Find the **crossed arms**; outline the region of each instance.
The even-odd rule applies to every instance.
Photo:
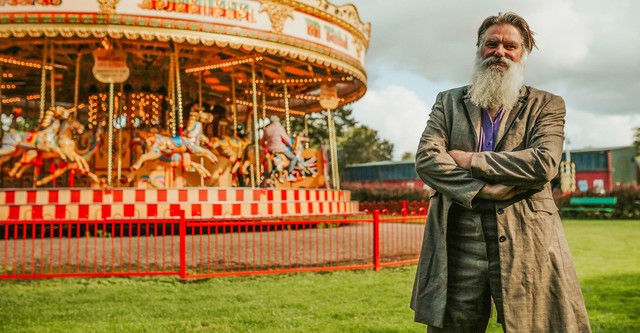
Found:
[[[562,151],[565,108],[563,100],[559,97],[550,95],[547,100],[536,100],[535,109],[529,110],[529,113],[537,113],[526,130],[523,140],[526,140],[525,149],[514,151],[486,152],[466,152],[459,150],[449,150],[451,133],[456,125],[452,124],[451,109],[446,115],[443,104],[443,93],[439,93],[420,141],[416,157],[416,170],[423,181],[434,189],[466,207],[471,208],[473,199],[506,200],[529,190],[539,190],[555,176]],[[527,121],[527,119],[518,119],[515,121]]]

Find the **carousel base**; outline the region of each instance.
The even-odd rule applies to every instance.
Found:
[[[199,188],[165,189],[147,189],[125,188],[107,190],[101,189],[72,189],[68,188],[50,189],[0,189],[0,221],[15,220],[87,220],[169,218],[179,216],[179,211],[184,209],[186,218],[252,218],[270,216],[347,214],[359,212],[358,202],[351,201],[350,191],[319,189],[269,189],[200,187]]]

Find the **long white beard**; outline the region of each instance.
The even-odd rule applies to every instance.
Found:
[[[482,108],[494,109],[495,110],[502,108],[508,111],[514,106],[519,97],[521,87],[524,81],[524,69],[527,55],[525,51],[518,64],[504,57],[498,58],[491,57],[483,60],[478,53],[476,58],[475,71],[472,78],[472,84],[469,90],[468,94],[474,104]],[[507,63],[508,68],[501,67],[497,65],[493,66],[491,65],[497,62]]]

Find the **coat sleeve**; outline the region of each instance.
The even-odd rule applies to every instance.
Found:
[[[483,152],[474,154],[471,163],[471,170],[473,177],[501,184],[533,189],[541,188],[556,176],[562,153],[564,137],[565,104],[561,97],[554,96],[544,105],[532,128],[527,145],[527,149],[509,152]]]
[[[470,172],[459,167],[453,159],[448,153],[449,133],[447,126],[447,122],[443,108],[442,93],[440,93],[437,98],[424,131],[421,137],[416,155],[416,170],[421,179],[432,188],[446,196],[450,197],[455,202],[467,208],[472,208],[472,200],[486,183],[485,181],[473,178]]]

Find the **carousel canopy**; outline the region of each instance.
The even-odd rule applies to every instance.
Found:
[[[0,63],[2,70],[2,92],[4,104],[12,98],[36,99],[41,90],[41,65],[45,60],[47,70],[54,73],[55,101],[74,102],[74,81],[78,76],[80,100],[85,101],[97,91],[105,91],[105,85],[93,78],[92,69],[95,64],[93,54],[96,49],[110,49],[124,52],[130,75],[124,84],[137,91],[166,92],[171,80],[172,56],[177,56],[182,80],[182,94],[185,102],[198,100],[200,93],[205,103],[236,105],[238,112],[246,112],[252,105],[253,85],[252,76],[255,72],[260,105],[266,105],[271,113],[281,111],[286,102],[294,115],[323,110],[320,100],[322,92],[329,91],[337,97],[339,107],[363,97],[366,90],[365,54],[369,44],[370,25],[361,21],[354,5],[336,6],[325,0],[245,0],[229,1],[207,0],[5,0],[0,2]]]

